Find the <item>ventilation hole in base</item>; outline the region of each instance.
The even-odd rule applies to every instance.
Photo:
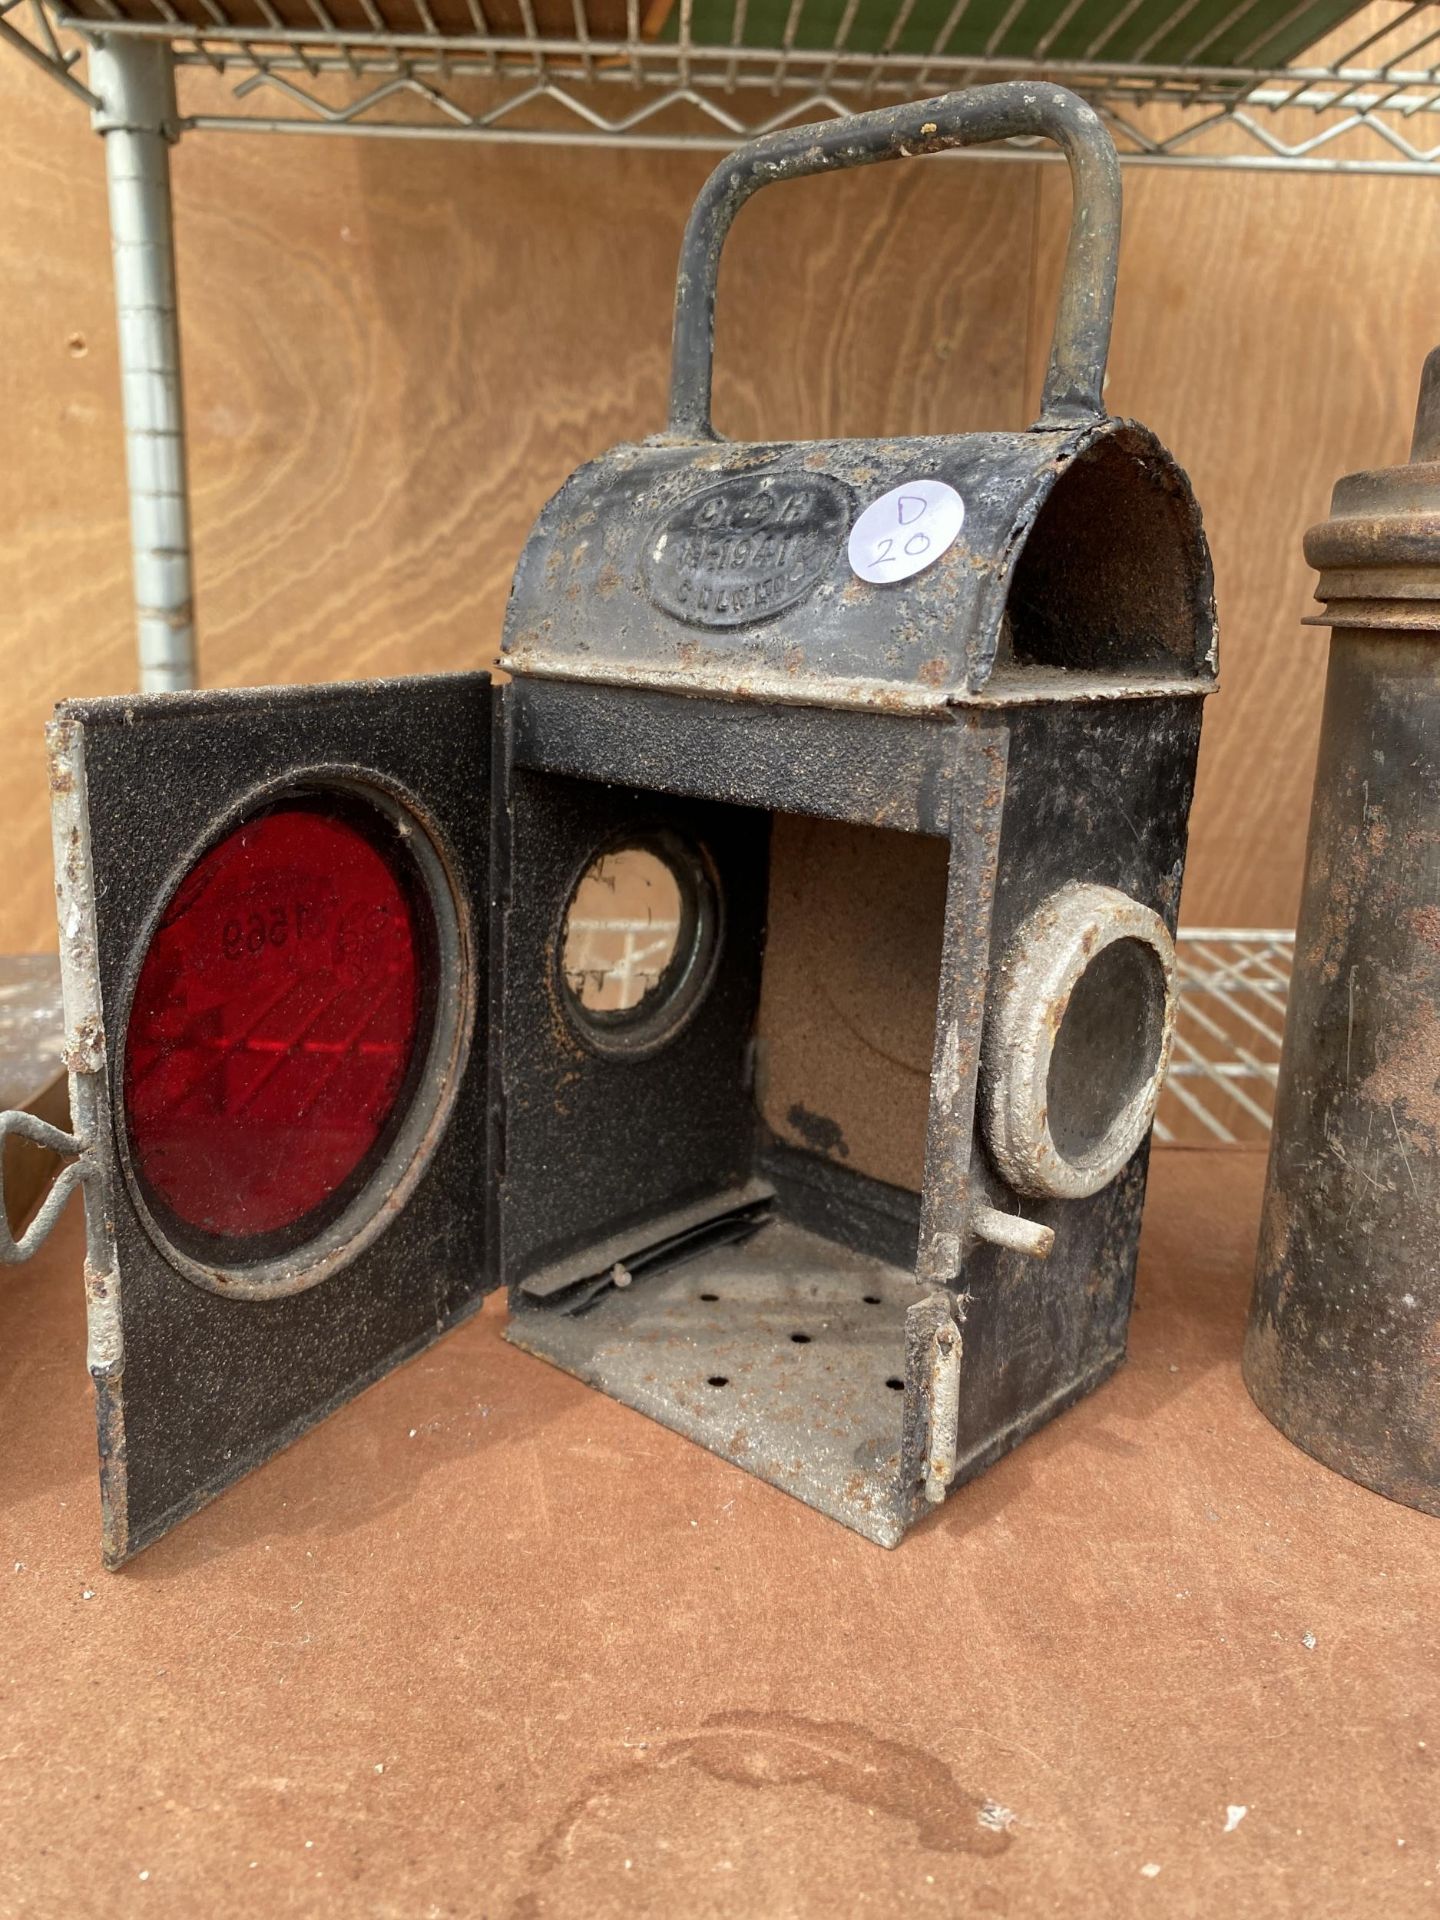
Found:
[[[713,1303],[719,1301],[719,1296],[712,1292],[703,1292],[698,1297],[702,1302]]]
[[[882,1304],[882,1300],[880,1296],[866,1294],[863,1298],[863,1303],[874,1305]]]
[[[897,1391],[903,1391],[904,1385],[903,1378],[892,1376],[885,1381],[887,1388]]]
[[[791,1334],[790,1338],[793,1343],[798,1344],[808,1344],[811,1340],[811,1335],[802,1331],[796,1331]]]
[[[729,1384],[728,1376],[716,1375],[708,1376],[707,1384],[713,1388],[723,1388]]]

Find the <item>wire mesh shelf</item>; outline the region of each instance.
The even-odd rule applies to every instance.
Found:
[[[1178,943],[1180,1000],[1175,1043],[1154,1131],[1159,1144],[1182,1146],[1242,1146],[1263,1144],[1269,1135],[1294,941],[1289,931],[1202,929],[1182,931]],[[592,891],[584,914],[580,898],[567,921],[566,976],[577,995],[596,1008],[632,1008],[657,982],[680,934],[678,915],[654,910],[633,875],[605,874],[605,861],[596,869],[619,898],[599,909],[601,894]]]
[[[180,88],[179,129],[374,135],[723,150],[766,130],[989,80],[1048,77],[1083,93],[1107,122],[1126,161],[1167,165],[1431,174],[1440,162],[1440,4],[1385,0],[1362,9],[1342,0],[901,0],[0,0],[0,37],[93,106],[97,102],[76,71],[85,44],[99,37],[159,40],[171,47]],[[1048,148],[1015,143],[997,152],[1049,158]]]
[[[1180,1005],[1170,1070],[1157,1115],[1154,1137],[1162,1145],[1230,1147],[1262,1144],[1270,1132],[1295,935],[1278,930],[1183,929],[1178,942]]]
[[[1180,1005],[1175,1046],[1155,1125],[1156,1143],[1168,1147],[1258,1147],[1268,1140],[1294,942],[1294,933],[1268,930],[1198,929],[1182,931],[1179,939]],[[631,1005],[644,989],[646,968],[653,968],[652,944],[678,932],[678,924],[649,912],[642,917],[586,921],[571,928],[598,937],[605,948],[605,976],[615,984],[614,1005]],[[5,1039],[6,970],[30,983],[24,990],[34,1001],[25,1046],[50,1063],[43,1079],[58,1078],[62,1031],[56,963],[48,959],[0,960],[0,1042]],[[20,1104],[12,1088],[9,1103]]]

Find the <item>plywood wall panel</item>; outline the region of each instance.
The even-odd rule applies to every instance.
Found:
[[[922,1183],[948,872],[946,842],[874,828],[780,816],[772,840],[767,949],[758,1026],[757,1091],[761,1117],[782,1142],[826,1156],[855,1172],[918,1193]]]
[[[663,418],[672,278],[680,231],[706,157],[192,135],[174,157],[203,674],[220,685],[465,666],[493,658],[513,560],[535,511],[573,465],[616,439],[650,432]],[[1298,626],[1312,589],[1299,541],[1342,471],[1404,457],[1415,382],[1440,303],[1440,195],[1424,180],[1130,171],[1110,406],[1154,425],[1193,474],[1215,548],[1225,682],[1207,720],[1186,918],[1284,925],[1294,914],[1323,672],[1324,638]],[[880,168],[763,193],[741,216],[722,277],[716,421],[739,436],[1020,425],[1038,393],[1069,195],[1062,169],[962,162]],[[38,948],[51,937],[41,726],[59,694],[124,690],[133,680],[126,524],[102,158],[83,111],[17,61],[0,59],[0,274],[8,296],[0,502],[0,807],[6,824],[0,948]]]
[[[41,729],[59,689],[107,691],[126,685],[134,645],[129,615],[128,545],[103,171],[99,146],[83,109],[7,53],[0,66],[0,276],[6,335],[0,365],[0,836],[0,950],[22,951],[54,946],[47,784]]]
[[[213,685],[453,669],[493,659],[515,556],[542,501],[583,458],[663,424],[673,277],[683,219],[711,161],[703,156],[195,134],[180,141],[173,164],[202,674]],[[10,448],[0,478],[0,667],[8,690],[0,720],[0,793],[8,884],[0,894],[0,950],[38,948],[53,938],[41,725],[55,697],[126,690],[133,682],[126,517],[101,147],[83,113],[40,75],[0,59],[0,264],[8,310],[4,395]],[[1002,425],[1023,413],[1029,260],[1038,187],[1034,168],[890,167],[764,193],[740,217],[722,278],[716,420],[734,434],[827,433]]]
[[[1305,528],[1327,513],[1332,482],[1346,471],[1405,459],[1421,362],[1440,336],[1440,189],[1423,179],[1160,171],[1127,169],[1119,300],[1107,400],[1111,412],[1140,418],[1160,434],[1192,476],[1213,548],[1221,629],[1222,690],[1208,705],[1182,917],[1191,924],[1294,925],[1328,645],[1325,633],[1299,625],[1315,603],[1300,545]],[[1038,394],[1049,313],[1070,201],[1063,170],[1049,168],[1042,187],[1030,394]]]

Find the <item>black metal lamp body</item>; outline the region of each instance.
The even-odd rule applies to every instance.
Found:
[[[508,1284],[511,1338],[883,1543],[1111,1371],[1123,1357],[1153,1109],[1173,1029],[1175,927],[1203,698],[1215,681],[1215,626],[1208,555],[1187,479],[1152,435],[1101,406],[1120,224],[1116,155],[1093,112],[1061,88],[1000,86],[765,138],[722,162],[696,204],[681,257],[669,430],[584,466],[545,509],[520,559],[505,628],[505,688],[481,678],[89,703],[64,709],[55,729],[57,836],[80,1165],[91,1223],[92,1362],[100,1397],[107,1558],[120,1561],[377,1373]],[[260,1249],[248,1263],[173,1242],[127,1143],[125,1027],[148,945],[199,857],[257,807],[342,788],[385,813],[416,867],[438,988],[415,1052],[407,1108],[310,1243]],[[1020,434],[730,445],[709,424],[710,342],[719,251],[734,211],[761,184],[1025,133],[1056,139],[1070,161],[1076,209],[1041,419]],[[628,862],[643,862],[664,924],[643,908],[646,960],[617,998],[610,959],[576,958],[574,925],[634,945],[637,922],[592,908]],[[855,543],[874,512],[895,516],[891,545]],[[125,800],[146,781],[144,833]]]

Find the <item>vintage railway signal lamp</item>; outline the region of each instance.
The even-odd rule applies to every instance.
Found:
[[[76,1180],[86,1187],[91,1353],[99,1404],[106,1559],[115,1564],[506,1283],[510,1338],[887,1545],[947,1492],[1107,1376],[1123,1357],[1151,1119],[1173,1028],[1175,926],[1202,703],[1216,666],[1210,565],[1188,481],[1152,435],[1102,409],[1121,211],[1117,157],[1094,112],[1061,88],[1005,84],[763,138],[723,161],[700,196],[683,243],[668,430],[581,468],[544,510],[520,558],[504,636],[505,688],[481,676],[69,703],[52,727],[56,845],[77,1157],[29,1237],[41,1235]],[[1069,159],[1076,205],[1041,418],[1025,433],[736,446],[709,423],[713,301],[721,245],[738,206],[773,181],[1022,134],[1053,138]]]

